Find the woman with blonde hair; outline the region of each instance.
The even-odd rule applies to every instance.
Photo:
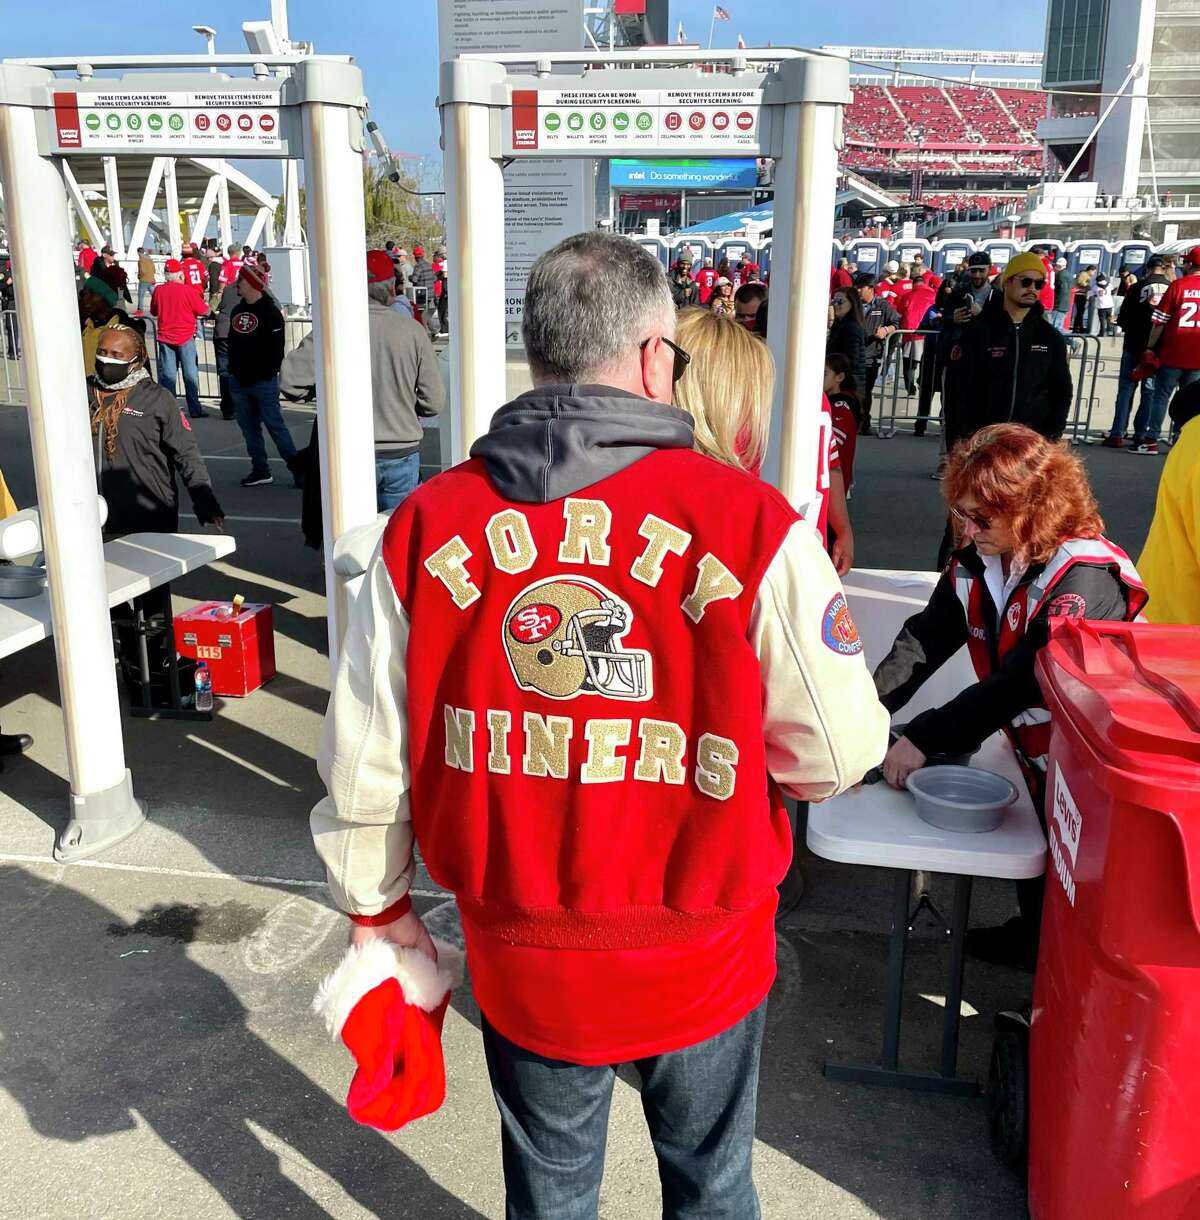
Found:
[[[1002,730],[1010,740],[1042,822],[1051,721],[1035,673],[1036,654],[1049,642],[1051,618],[1133,620],[1148,598],[1130,557],[1102,535],[1104,527],[1082,463],[1064,444],[1052,442],[1022,424],[1008,423],[983,427],[951,452],[942,485],[958,545],[926,608],[908,620],[874,676],[881,702],[893,714],[905,706],[927,680],[965,644],[978,680],[944,705],[912,717],[883,762],[883,777],[897,788],[931,756],[973,753],[991,734]],[[1036,881],[1017,883],[1022,915],[998,929],[980,929],[968,934],[968,949],[978,957],[1031,969],[1036,955],[1042,888]]]
[[[765,455],[775,377],[774,361],[764,341],[735,321],[706,310],[689,308],[678,314],[676,340],[691,358],[675,389],[675,404],[693,416],[696,449],[719,461],[757,475]],[[821,501],[815,525],[826,541],[839,576],[846,575],[853,563],[853,541],[839,460],[828,403],[823,396],[817,486]]]

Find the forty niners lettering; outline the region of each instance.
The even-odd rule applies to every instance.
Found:
[[[580,783],[621,782],[631,769],[634,780],[682,785],[687,777],[688,736],[677,723],[652,719],[590,718],[580,727],[571,717],[525,713],[517,726],[510,711],[489,708],[480,718],[475,710],[444,705],[445,765],[468,773],[475,769],[475,738],[487,746],[486,770],[495,774],[511,774],[514,764],[508,748],[510,736],[522,735],[520,769],[527,775],[567,780],[571,739],[586,742],[586,757],[577,770]],[[563,504],[564,525],[556,556],[558,563],[610,567],[611,512],[606,502],[568,497]],[[509,508],[492,516],[483,535],[495,569],[516,576],[532,567],[539,555],[525,514]],[[658,585],[669,557],[683,558],[693,541],[689,532],[648,513],[637,530],[645,545],[628,569],[630,577],[651,588]],[[691,778],[698,792],[723,801],[734,794],[739,751],[735,742],[707,731],[696,740]],[[457,534],[422,561],[426,571],[445,588],[459,610],[469,608],[482,594],[465,566],[474,553]],[[615,698],[638,699],[649,696],[652,658],[641,650],[622,651],[603,663],[608,681],[592,673],[585,690]],[[743,584],[710,552],[698,560],[695,582],[679,608],[696,624],[712,602],[739,597]],[[539,601],[513,615],[509,628],[522,643],[531,643],[535,627],[549,635],[558,625],[557,611]],[[629,619],[619,599],[592,585],[619,637]],[[554,697],[569,697],[573,690],[546,691]],[[564,657],[573,656],[569,645],[562,650]]]

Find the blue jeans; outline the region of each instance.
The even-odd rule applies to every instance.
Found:
[[[1135,417],[1134,432],[1136,436],[1158,440],[1166,416],[1171,398],[1176,388],[1183,388],[1200,379],[1200,369],[1183,369],[1160,367],[1154,376],[1155,390],[1152,409],[1148,412],[1144,400]]]
[[[420,455],[418,451],[408,455],[393,457],[376,455],[375,462],[376,474],[377,512],[390,511],[398,505],[418,486],[420,471]]]
[[[1118,387],[1115,408],[1114,420],[1109,436],[1120,440],[1124,437],[1135,390],[1135,383],[1129,378],[1140,362],[1140,355],[1131,351],[1123,351],[1118,376]],[[1154,377],[1142,380],[1139,403],[1138,418],[1142,418],[1143,413],[1149,414],[1152,408],[1154,389]],[[1134,435],[1140,436],[1135,426]]]
[[[194,340],[190,339],[183,344],[173,345],[158,341],[157,348],[159,383],[169,390],[172,394],[176,394],[176,381],[177,365],[182,368],[188,412],[193,417],[203,417],[203,411],[199,398],[198,367],[196,346]]]
[[[278,377],[244,386],[232,373],[230,379],[230,391],[237,420],[243,434],[248,454],[254,471],[269,470],[267,452],[262,432],[264,424],[271,436],[282,459],[290,465],[296,455],[296,448],[282,417],[279,402]]]
[[[138,281],[138,299],[137,310],[144,312],[147,308],[147,303],[155,288],[155,284]]]
[[[634,1062],[642,1083],[642,1104],[658,1163],[664,1220],[759,1220],[760,1210],[751,1174],[759,1064],[767,1001],[729,1029],[696,1045]],[[501,1119],[507,1220],[595,1220],[604,1161],[610,1103],[616,1072],[613,1066],[582,1066],[546,1058],[514,1045],[492,1028],[484,1017],[481,1024],[489,1074]]]

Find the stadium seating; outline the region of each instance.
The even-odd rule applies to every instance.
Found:
[[[855,169],[905,169],[918,163],[927,172],[999,173],[1036,175],[1041,167],[1041,149],[1032,132],[1045,112],[1045,95],[1036,89],[993,88],[985,85],[951,85],[944,88],[932,83],[925,85],[853,85],[854,99],[843,118],[848,144],[842,159],[844,166]],[[929,146],[940,144],[967,146],[948,150]],[[925,150],[916,158],[913,144]],[[1016,152],[1016,145],[1024,145],[1028,151]]]

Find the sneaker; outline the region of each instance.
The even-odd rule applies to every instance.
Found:
[[[937,467],[930,477],[936,481],[943,481],[948,462],[947,456],[942,456]]]
[[[1121,449],[1125,446],[1125,442],[1124,438],[1112,436],[1108,436],[1103,439],[1101,443],[1102,447]]]
[[[272,484],[274,480],[272,475],[269,470],[253,470],[240,481],[242,487],[250,487],[254,486]]]
[[[1159,447],[1157,442],[1153,440],[1148,440],[1132,448],[1133,453],[1141,455],[1159,455]]]

